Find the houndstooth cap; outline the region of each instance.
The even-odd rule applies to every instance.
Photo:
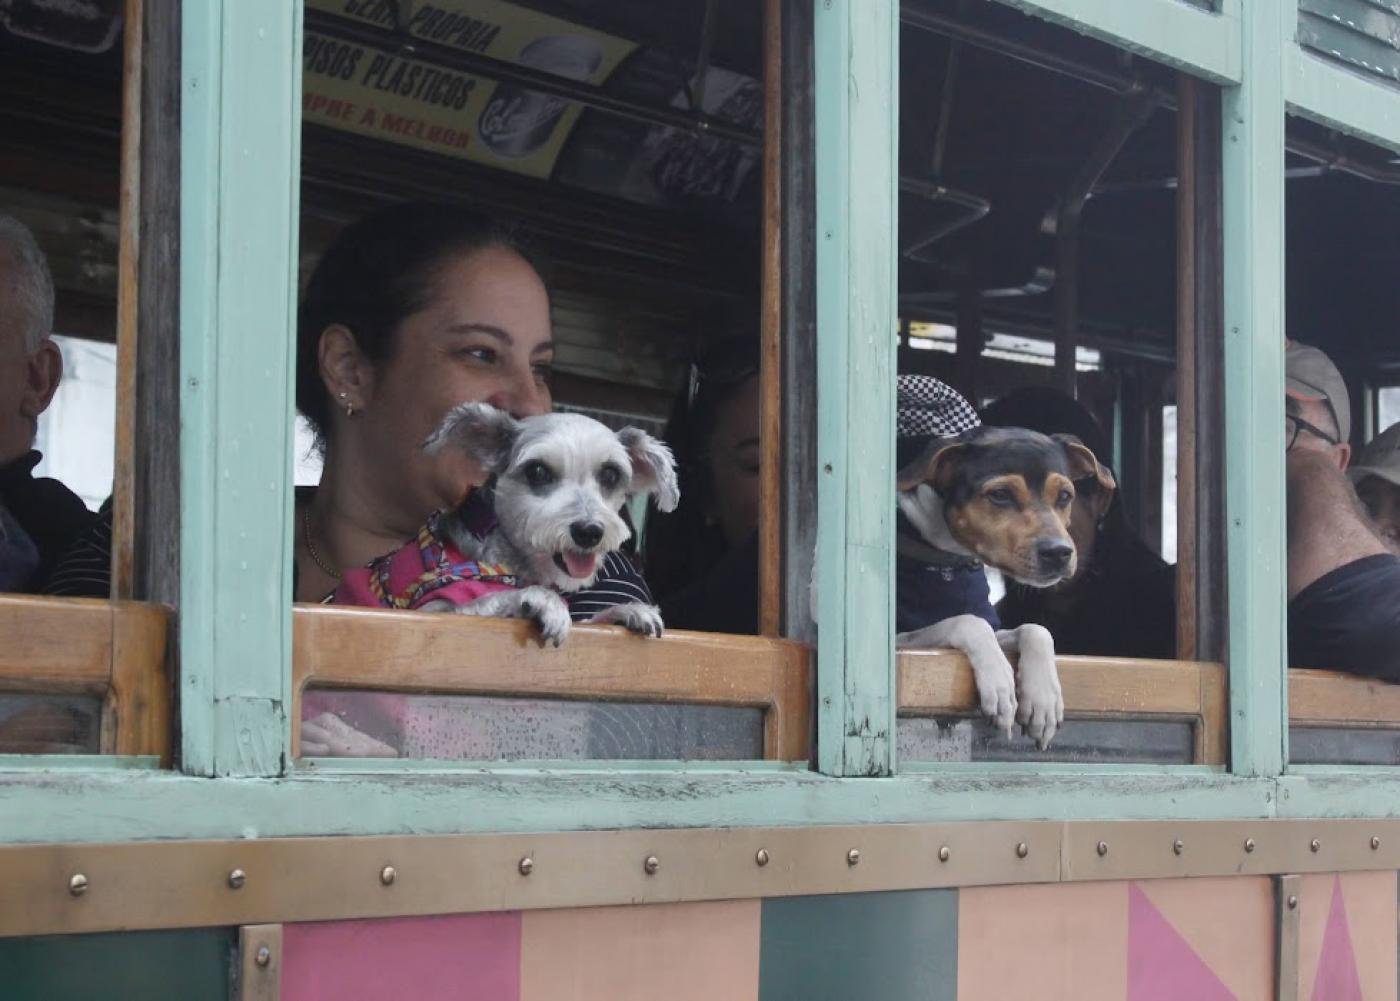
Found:
[[[949,386],[936,378],[922,375],[898,375],[897,380],[897,409],[896,430],[898,439],[937,437],[951,437],[981,425],[976,411],[964,397]]]

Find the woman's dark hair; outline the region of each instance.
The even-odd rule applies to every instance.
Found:
[[[650,504],[644,530],[643,563],[649,585],[658,598],[670,595],[703,576],[725,553],[726,545],[720,526],[705,521],[715,491],[710,472],[710,443],[724,408],[759,370],[759,342],[757,337],[731,336],[710,343],[691,364],[687,381],[676,398],[664,436],[676,459],[681,502],[673,512],[663,513]]]
[[[360,350],[375,362],[387,360],[394,350],[394,334],[401,321],[427,306],[436,272],[449,256],[497,247],[519,250],[511,234],[490,218],[472,210],[450,204],[404,203],[378,210],[345,228],[322,256],[307,286],[298,315],[296,394],[297,409],[311,422],[322,442],[327,434],[332,403],[319,371],[320,336],[329,325],[341,324],[352,333]]]

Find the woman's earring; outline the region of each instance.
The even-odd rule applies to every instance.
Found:
[[[353,417],[354,411],[354,406],[347,401],[347,393],[343,391],[338,394],[338,396],[344,406],[347,418]]]

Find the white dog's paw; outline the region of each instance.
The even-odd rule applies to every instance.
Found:
[[[660,637],[663,632],[663,623],[659,608],[639,601],[607,607],[588,620],[592,624],[619,624],[633,632],[650,637]]]
[[[529,586],[519,592],[519,617],[529,620],[536,625],[544,642],[549,643],[556,647],[561,646],[569,633],[571,622],[568,607],[558,593],[541,586]]]
[[[973,661],[975,681],[982,713],[993,720],[995,727],[1009,737],[1018,716],[1018,705],[1015,673],[1006,657],[996,650],[996,657],[989,656],[980,662]]]
[[[1021,649],[1018,692],[1020,707],[1016,717],[1027,736],[1035,741],[1039,749],[1044,750],[1049,746],[1064,718],[1064,702],[1054,658],[1053,647],[1047,636],[1043,642],[1028,643],[1023,641]]]

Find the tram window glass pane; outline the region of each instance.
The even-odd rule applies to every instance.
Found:
[[[1400,725],[1400,629],[1400,455],[1395,446],[1400,429],[1392,382],[1400,354],[1395,317],[1400,316],[1400,289],[1394,280],[1400,260],[1395,234],[1400,228],[1400,171],[1393,153],[1291,118],[1288,125],[1287,198],[1287,330],[1295,345],[1289,351],[1288,439],[1289,575],[1290,753],[1294,763],[1396,764]],[[1381,385],[1374,408],[1367,406],[1366,392]]]
[[[138,452],[153,446],[139,428],[119,445],[118,412],[138,412],[133,399],[119,398],[118,339],[119,246],[125,213],[139,211],[139,185],[122,185],[121,136],[141,123],[124,118],[124,41],[122,4],[53,5],[7,4],[0,18],[0,128],[6,151],[0,163],[0,441],[0,636],[26,638],[0,655],[0,753],[95,753],[104,747],[134,748],[127,735],[150,733],[153,744],[134,753],[158,755],[167,749],[167,727],[135,715],[148,712],[162,718],[165,652],[155,609],[128,601],[123,607],[64,598],[149,598],[157,586],[134,570],[113,588],[113,496],[156,467]],[[112,685],[114,615],[138,625],[130,653],[149,652],[148,660],[124,686]],[[114,545],[123,555],[137,552],[143,529],[137,516],[136,536],[120,531]],[[162,53],[148,41],[142,58],[148,68],[160,68]]]
[[[304,714],[311,722],[301,733],[303,757],[332,756],[353,752],[354,756],[447,760],[739,760],[763,758],[763,712],[759,708],[428,694],[409,695],[375,692],[312,691],[305,696]],[[355,730],[362,745],[337,744],[349,731]],[[328,713],[345,725],[326,719]]]
[[[952,600],[963,612],[995,614],[1003,626],[1045,624],[1061,661],[1081,656],[1078,666],[1144,678],[1156,662],[1177,658],[1177,279],[1179,80],[1173,70],[1135,59],[1130,70],[1112,46],[994,4],[932,0],[902,7],[900,125],[899,310],[899,463],[922,486],[902,499],[896,581],[901,654],[900,761],[1045,759],[1023,735],[1008,741],[975,714],[969,670],[954,657],[903,651],[934,642],[928,631]],[[1169,717],[1137,715],[1125,697],[1119,719],[1087,719],[1088,707],[1067,702],[1065,725],[1049,750],[1055,761],[1202,762],[1200,727],[1223,727],[1198,698]],[[964,430],[968,410],[923,379],[935,379],[978,408],[985,426],[1076,434],[1092,455],[1019,431]],[[1032,468],[1016,439],[1037,450],[1074,485],[1073,518],[1056,516],[1059,489],[1047,494],[1043,465]],[[997,521],[1029,507],[1046,512],[1037,529],[1012,543],[997,542]],[[1208,621],[1188,649],[1203,660],[1219,659]],[[1216,92],[1202,83],[1194,108],[1218,105]],[[938,672],[952,672],[947,686],[917,683]],[[953,437],[970,447],[938,451]],[[941,704],[914,702],[916,688]],[[1197,371],[1219,370],[1211,357]],[[991,578],[984,598],[978,576]]]
[[[452,0],[413,7],[401,29],[391,3],[306,0],[301,203],[302,294],[296,444],[296,598],[378,606],[409,596],[396,577],[369,577],[363,566],[422,540],[437,567],[463,567],[469,586],[536,583],[570,589],[596,571],[593,583],[568,600],[574,616],[650,594],[672,628],[754,634],[758,630],[758,525],[760,456],[758,361],[763,201],[763,5],[582,0]],[[561,466],[529,491],[503,489],[525,477],[523,466],[488,468],[463,458],[477,440],[468,436],[430,459],[420,446],[455,404],[476,401],[528,418],[550,410],[593,418],[611,433],[630,426],[668,444],[678,459],[680,504],[676,511],[609,493],[594,521],[610,529],[596,547],[573,533],[580,516],[557,506],[526,545],[505,527],[572,474]],[[762,757],[747,711],[651,704],[643,685],[627,707],[558,702],[533,689],[515,701],[446,692],[409,698],[454,738],[388,741],[403,756],[608,757],[594,732],[614,717],[646,735],[626,746],[635,757]],[[634,647],[638,658],[683,656],[684,639]],[[613,461],[596,436],[584,463]],[[437,546],[456,522],[463,546]],[[418,535],[437,510],[438,537]],[[631,461],[641,484],[643,456],[635,449]],[[549,432],[579,441],[577,427]],[[387,667],[383,687],[401,687]],[[531,720],[553,720],[531,736]],[[619,507],[629,526],[611,526]],[[566,643],[591,642],[576,630]]]
[[[68,753],[83,754],[97,754],[100,748],[101,703],[96,697],[50,694],[20,694],[0,693],[0,754]]]
[[[1177,409],[1174,405],[1164,407],[1162,413],[1162,445],[1161,544],[1160,554],[1167,563],[1175,564],[1177,551]]]
[[[1384,386],[1377,391],[1377,429],[1382,430],[1390,427],[1400,422],[1400,386]]]

